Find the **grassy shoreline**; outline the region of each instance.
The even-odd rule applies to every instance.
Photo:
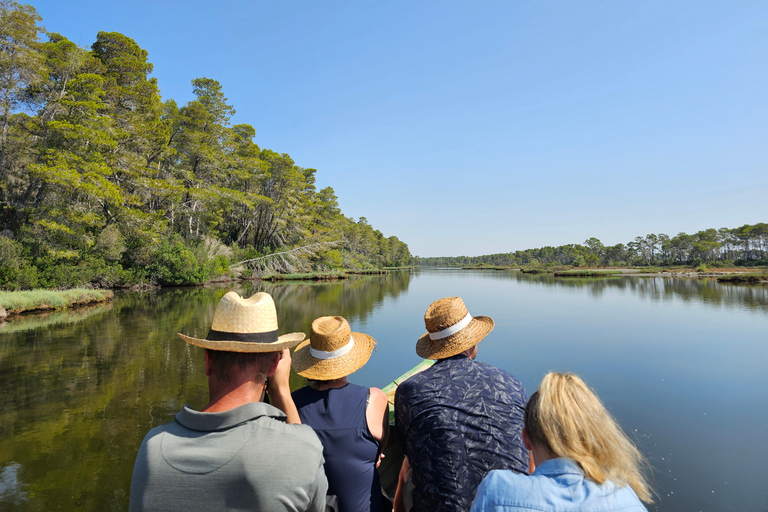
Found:
[[[717,277],[717,282],[740,283],[759,284],[768,284],[768,272],[764,272],[762,273],[752,273],[730,274]]]
[[[269,274],[262,277],[261,280],[266,281],[274,281],[303,280],[321,281],[322,280],[341,280],[349,278],[345,272],[312,272],[310,273],[280,274]]]
[[[482,266],[462,266],[460,270],[494,270],[498,271],[511,270],[518,270],[521,268],[518,266],[486,266],[480,265]]]
[[[614,277],[622,275],[622,272],[617,270],[571,270],[567,271],[560,271],[554,272],[554,277]]]
[[[0,319],[6,315],[15,315],[27,312],[35,311],[58,310],[77,307],[111,300],[114,294],[111,290],[100,290],[78,288],[67,290],[47,290],[41,289],[25,291],[0,291]]]
[[[338,271],[324,272],[295,273],[291,274],[268,274],[260,278],[265,281],[288,281],[301,280],[305,281],[309,280],[313,281],[336,280],[346,279],[351,275],[389,275],[391,268],[380,269],[358,270],[350,269]]]

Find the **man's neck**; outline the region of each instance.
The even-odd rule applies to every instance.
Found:
[[[239,407],[248,403],[258,402],[262,400],[265,388],[265,383],[256,383],[251,381],[249,382],[243,382],[238,385],[231,385],[218,387],[209,382],[209,392],[210,398],[209,402],[202,411],[211,413],[227,411]]]

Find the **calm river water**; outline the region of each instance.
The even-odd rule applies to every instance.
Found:
[[[4,510],[126,510],[134,455],[145,433],[153,426],[170,421],[184,402],[199,408],[207,402],[202,350],[187,345],[176,336],[178,332],[205,337],[218,299],[231,288],[246,296],[260,290],[271,292],[277,303],[281,332],[307,331],[315,316],[343,314],[354,328],[377,338],[378,348],[367,365],[350,379],[358,384],[383,386],[419,362],[413,347],[424,330],[423,313],[434,298],[460,294],[472,314],[492,316],[497,328],[480,344],[478,359],[510,371],[522,380],[530,395],[548,370],[573,370],[595,389],[653,465],[656,502],[649,510],[674,511],[768,511],[768,287],[720,285],[711,280],[625,277],[590,280],[531,276],[509,271],[433,270],[354,278],[344,282],[297,284],[244,283],[231,286],[118,294],[110,305],[9,321],[0,330],[0,508]]]

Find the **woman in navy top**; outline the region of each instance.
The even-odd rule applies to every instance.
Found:
[[[607,411],[599,399],[578,376],[571,374],[549,373],[544,378],[538,391],[532,395],[526,407],[524,418],[523,441],[532,454],[536,468],[530,476],[503,470],[492,470],[483,480],[475,496],[471,511],[518,512],[542,511],[575,512],[647,512],[641,501],[652,502],[651,491],[644,474],[645,459]]]
[[[310,384],[291,394],[302,421],[314,429],[324,447],[325,470],[329,485],[328,502],[340,512],[380,511],[382,498],[377,466],[388,436],[389,415],[386,395],[379,388],[368,388],[349,383],[347,376],[362,367],[371,355],[376,340],[365,334],[351,332],[348,322],[343,317],[319,317],[312,324],[309,340],[299,345],[293,355],[292,364],[294,371],[310,380]]]

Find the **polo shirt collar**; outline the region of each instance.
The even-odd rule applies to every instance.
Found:
[[[568,474],[572,474],[584,477],[584,472],[577,462],[571,459],[565,458],[556,458],[544,461],[538,466],[536,468],[533,475],[543,475],[554,476]]]
[[[198,431],[218,431],[230,428],[250,420],[263,416],[279,419],[284,421],[287,417],[283,412],[271,405],[261,402],[252,402],[227,411],[211,413],[197,411],[185,404],[182,409],[175,417],[176,421],[187,429]]]

